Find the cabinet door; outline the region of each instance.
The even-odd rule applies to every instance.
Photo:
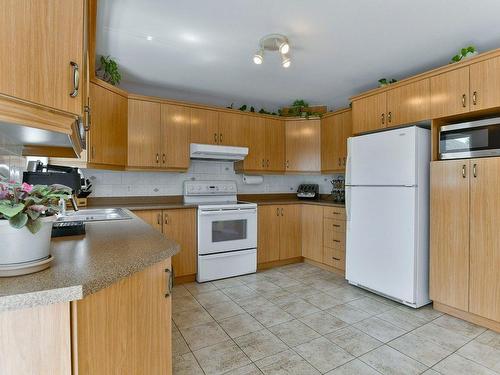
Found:
[[[175,209],[173,210],[163,210],[163,217],[164,222],[163,227],[163,232],[165,236],[179,243],[181,248],[179,253],[173,256],[172,261],[172,266],[176,276],[196,275],[197,269],[197,243],[196,238],[197,234],[196,229],[196,209]]]
[[[72,302],[73,311],[76,315],[76,344],[75,363],[79,374],[97,375],[102,374],[172,374],[171,319],[171,297],[165,297],[168,273],[164,271],[171,268],[169,258],[121,280],[108,287],[77,301]]]
[[[352,136],[352,111],[348,111],[343,113],[342,118],[343,116],[342,127],[342,134],[340,143],[339,147],[340,151],[340,156],[342,160],[342,164],[343,166],[342,170],[345,171],[346,164],[347,158],[347,142],[348,138]]]
[[[109,89],[105,88],[106,84],[100,85],[91,82],[90,89],[90,96],[92,111],[92,124],[89,133],[89,147],[90,151],[89,160],[91,163],[121,166],[125,166],[127,162],[127,121],[128,103],[127,98]]]
[[[161,133],[162,147],[161,164],[162,168],[187,170],[189,168],[190,158],[190,108],[188,107],[166,104],[161,104]]]
[[[266,147],[266,121],[264,118],[254,117],[249,117],[247,126],[243,130],[245,135],[240,146],[244,146],[249,148],[249,152],[243,162],[244,166],[244,170],[253,171],[262,171],[267,169]]]
[[[321,145],[320,136],[320,120],[297,120],[293,121],[286,121],[286,138],[285,142],[286,146],[286,172],[318,172],[321,170],[320,161],[320,149]]]
[[[302,256],[320,263],[323,262],[323,207],[314,205],[303,205],[301,209],[302,213]]]
[[[277,172],[284,172],[285,168],[285,124],[283,120],[266,119],[266,147],[266,165],[268,171]]]
[[[81,78],[80,83],[80,90],[83,86],[84,66],[83,52],[84,30],[84,0],[7,0],[2,2],[0,14],[0,45],[2,52],[0,56],[0,92],[12,96],[39,104],[76,114],[82,114],[82,96],[81,89],[76,97],[69,96],[73,91],[73,69],[71,61],[78,65]]]
[[[334,115],[321,119],[321,168],[322,172],[334,171],[340,168],[340,151],[337,146],[338,131],[342,128],[338,126],[341,122],[341,115]]]
[[[240,146],[244,143],[243,138],[246,133],[246,127],[248,123],[249,116],[236,113],[221,112],[219,115],[219,144],[230,146]]]
[[[373,95],[357,100],[352,103],[353,129],[353,133],[356,134],[381,129],[386,126],[386,92]]]
[[[301,205],[297,204],[287,205],[280,206],[280,242],[280,260],[288,259],[298,257],[300,257],[302,253],[301,247],[302,243],[301,236],[302,231],[301,228]]]
[[[471,201],[470,210],[470,287],[469,312],[500,322],[500,199],[500,158],[471,159],[472,168],[470,180],[470,197]]]
[[[161,106],[159,103],[140,100],[129,99],[128,104],[128,166],[137,167],[160,167],[161,141]]]
[[[470,98],[468,97],[469,89],[469,66],[461,68],[437,75],[430,78],[431,102],[431,118],[437,118],[469,112],[469,102]]]
[[[218,132],[218,123],[219,119],[217,111],[208,110],[193,108],[191,110],[191,143],[208,144],[217,144],[219,135]]]
[[[469,303],[469,232],[469,161],[459,160],[457,161],[437,161],[431,163],[430,218],[430,296],[433,300],[464,311],[468,311]]]
[[[500,106],[500,57],[497,57],[474,64],[470,65],[470,110],[478,110],[491,108]]]
[[[411,123],[430,119],[430,83],[429,79],[424,79],[419,81],[395,88],[387,91],[387,116],[386,121],[387,127]]]
[[[280,260],[280,239],[279,235],[280,231],[280,207],[272,205],[264,205],[258,207],[258,243],[257,260],[258,264]]]
[[[160,232],[162,232],[163,228],[162,210],[138,210],[138,211],[134,211],[134,214],[138,216],[144,221]]]

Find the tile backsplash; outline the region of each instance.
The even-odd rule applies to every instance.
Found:
[[[93,192],[90,197],[131,196],[150,196],[183,195],[183,184],[184,180],[236,180],[239,193],[294,193],[300,183],[317,183],[320,187],[320,193],[325,194],[331,192],[332,186],[330,182],[334,175],[263,175],[263,183],[256,185],[248,185],[243,183],[242,175],[235,173],[233,162],[192,161],[189,170],[184,173],[160,172],[121,172],[86,169],[82,170],[84,177],[90,179],[93,186]]]
[[[10,180],[21,182],[22,178],[22,173],[26,167],[26,159],[22,155],[22,146],[16,145],[4,135],[0,132],[0,176],[6,178]]]

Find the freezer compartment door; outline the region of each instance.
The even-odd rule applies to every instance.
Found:
[[[363,286],[396,299],[411,303],[415,303],[415,267],[416,245],[416,199],[417,187],[348,187],[346,193],[348,197],[346,210],[348,215],[346,245],[346,278],[349,282]]]
[[[416,127],[403,128],[355,137],[349,138],[348,153],[348,171],[346,177],[346,185],[404,185],[409,186],[416,185]]]
[[[198,261],[197,282],[203,282],[237,276],[256,272],[257,264],[257,249],[250,249],[246,250],[242,250],[216,254],[202,255],[198,255]]]

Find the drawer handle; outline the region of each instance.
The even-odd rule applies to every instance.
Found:
[[[173,287],[174,272],[173,268],[172,270],[168,269],[164,269],[167,274],[167,282],[166,287],[165,298],[167,298],[171,295]]]
[[[340,212],[337,212],[333,211],[332,214],[335,215],[340,215]]]
[[[333,260],[340,261],[341,259],[340,258],[332,257]]]
[[[334,227],[340,228],[340,225],[336,224],[333,224],[333,228]]]
[[[341,243],[340,242],[342,241],[334,239],[333,238],[333,242]]]

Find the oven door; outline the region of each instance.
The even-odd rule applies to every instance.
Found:
[[[480,157],[495,156],[500,155],[500,117],[493,119],[488,119],[466,123],[442,126],[440,130],[439,149],[439,155],[440,159],[454,159]]]
[[[198,254],[200,255],[247,249],[256,248],[257,244],[257,207],[251,208],[237,208],[213,210],[209,209],[205,210],[201,209],[198,210]]]

